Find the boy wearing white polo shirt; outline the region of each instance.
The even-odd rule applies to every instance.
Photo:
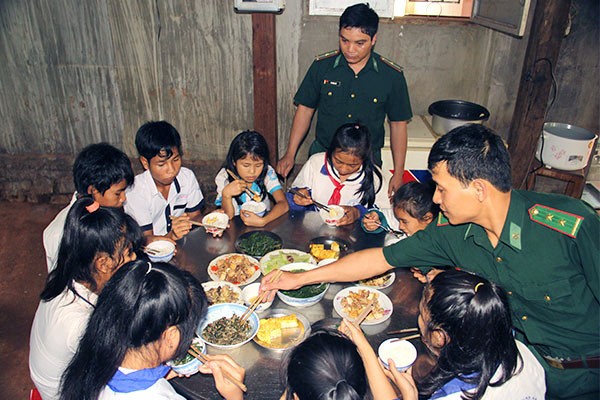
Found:
[[[172,125],[165,121],[151,121],[142,125],[138,130],[135,140],[136,147],[140,156],[140,161],[145,171],[135,177],[134,184],[127,191],[127,199],[124,210],[138,222],[147,238],[148,243],[160,237],[175,241],[183,237],[190,231],[192,226],[190,221],[200,216],[204,203],[204,198],[194,173],[189,169],[182,166],[182,155],[180,135]]]

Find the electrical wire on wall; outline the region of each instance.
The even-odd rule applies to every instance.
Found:
[[[162,29],[161,22],[160,12],[158,4],[158,0],[155,0],[155,8],[157,19],[157,31],[156,40],[153,40],[153,62],[155,83],[156,89],[157,101],[159,120],[163,120],[163,109],[161,92],[161,88],[160,84],[161,80],[159,76],[158,57],[158,48]]]
[[[537,64],[541,62],[546,62],[550,68],[550,72],[552,80],[552,84],[551,99],[549,104],[546,109],[544,117],[544,121],[546,121],[550,111],[551,110],[558,95],[558,84],[555,75],[552,61],[548,58],[540,58],[533,63],[532,69],[534,69]],[[527,168],[529,171],[525,176],[522,182],[518,187],[522,187],[528,179],[530,175],[536,172],[544,166],[543,157],[544,142],[543,127],[540,133],[539,132],[538,141],[540,144],[540,158],[539,160],[541,165],[531,170],[530,171],[533,161],[534,157],[532,157],[529,163]],[[528,80],[533,79],[529,73],[527,77]],[[526,190],[531,190],[532,188],[525,186]]]

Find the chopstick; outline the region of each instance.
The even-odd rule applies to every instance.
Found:
[[[390,335],[395,334],[407,333],[412,332],[418,332],[419,328],[415,328],[408,328],[397,330],[387,332],[386,334]]]
[[[389,227],[382,225],[381,223],[375,222],[376,225],[381,228],[388,233],[392,234],[398,238],[399,238],[406,235],[404,231],[400,230],[395,230]]]
[[[418,338],[421,336],[420,333],[418,334],[410,335],[405,337],[394,339],[390,342],[394,342],[402,340],[410,340]]]
[[[289,188],[288,191],[293,194],[311,200],[316,207],[324,210],[329,212],[330,208],[327,206],[323,204],[316,201],[309,196],[308,196],[294,188]]]
[[[213,228],[222,229],[222,227],[210,224],[204,224],[198,221],[190,220],[189,221],[189,222],[191,225],[203,227]],[[177,218],[177,217],[171,215],[170,218],[172,219]]]
[[[249,317],[263,301],[268,294],[267,292],[263,292],[261,295],[257,296],[250,306],[242,315],[240,319],[241,322],[245,322]],[[281,270],[277,270],[277,271],[269,282],[271,283],[276,282],[280,278],[283,273]]]
[[[246,187],[245,190],[252,198],[254,201],[258,202],[261,200],[261,196],[250,188]],[[234,172],[229,169],[226,169],[227,173],[233,178],[237,180],[242,180],[241,178],[237,176]]]
[[[373,299],[363,310],[353,322],[356,326],[360,326],[361,323],[365,320],[368,315],[373,309],[375,305],[375,303],[379,301],[377,299]]]
[[[246,385],[235,378],[225,370],[221,369],[224,376],[232,383],[244,392],[248,391]],[[202,353],[197,352],[193,349],[189,347],[188,353],[196,358],[205,364],[210,361],[210,358],[206,355]]]
[[[149,248],[145,246],[143,248],[142,246],[142,251],[143,251],[148,254],[153,255],[158,255],[160,252],[157,250]]]

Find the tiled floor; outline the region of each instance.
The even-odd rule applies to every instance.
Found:
[[[47,275],[42,240],[43,229],[63,206],[56,205],[0,202],[0,356],[0,399],[8,399],[15,400],[28,398],[29,391],[33,386],[29,377],[28,362],[29,332],[38,302],[38,297],[43,287]]]

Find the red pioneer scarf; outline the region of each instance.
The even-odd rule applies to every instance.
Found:
[[[334,178],[329,171],[327,156],[327,154],[325,154],[325,159],[324,161],[327,174],[331,181],[334,186],[334,190],[327,204],[334,205],[338,205],[340,204],[341,196],[341,191],[344,186],[343,184],[334,179]]]

